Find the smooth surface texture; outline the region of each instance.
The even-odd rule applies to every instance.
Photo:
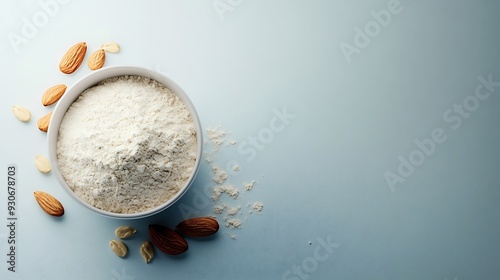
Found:
[[[2,64],[0,110],[2,135],[0,162],[0,279],[311,279],[458,279],[498,279],[500,274],[500,148],[500,84],[499,1],[389,1],[246,1],[242,0],[190,1],[8,1],[4,2],[0,14],[0,60]],[[44,89],[63,82],[69,86],[91,71],[84,65],[70,76],[59,73],[58,62],[69,46],[85,40],[89,47],[87,56],[105,42],[116,41],[122,48],[120,53],[107,55],[105,66],[138,65],[162,72],[178,83],[193,101],[204,129],[221,125],[237,143],[223,146],[210,156],[213,162],[203,161],[196,180],[187,193],[173,207],[158,215],[128,223],[103,217],[76,203],[61,187],[53,174],[41,174],[34,165],[35,154],[48,155],[47,136],[36,128],[36,120],[51,111],[40,104]],[[213,185],[210,167],[215,164],[231,172],[229,182],[239,187],[252,180],[258,181],[250,192],[242,192],[239,200],[223,199],[229,204],[242,207],[239,216],[244,222],[241,229],[230,230],[221,219],[221,231],[209,240],[189,239],[189,251],[175,258],[156,250],[154,260],[146,265],[139,252],[140,245],[147,237],[148,224],[157,223],[173,227],[187,215],[211,215],[215,202],[203,193]],[[16,274],[7,270],[10,232],[7,219],[7,168],[11,163],[17,166]],[[130,255],[122,260],[108,248],[117,226],[130,225],[139,230],[127,243]],[[35,190],[48,191],[62,202],[67,213],[60,219],[46,215],[38,206],[32,195]],[[19,122],[10,111],[13,104],[29,108],[33,116],[29,123]],[[263,202],[263,212],[249,214],[248,203]],[[241,168],[238,172],[230,171],[235,163]],[[396,181],[388,185],[386,173]],[[214,148],[207,142],[206,152]]]

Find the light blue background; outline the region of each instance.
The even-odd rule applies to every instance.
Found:
[[[391,1],[277,1],[222,0],[218,1],[67,1],[15,52],[8,36],[11,32],[22,36],[23,18],[30,20],[43,10],[38,1],[3,1],[0,13],[0,50],[1,72],[0,115],[2,136],[0,162],[1,184],[5,186],[7,164],[16,164],[18,168],[18,273],[6,272],[6,186],[0,193],[0,267],[0,279],[283,279],[470,279],[500,279],[500,151],[499,147],[500,86],[455,130],[442,114],[474,94],[480,75],[500,82],[500,1],[420,1],[400,0],[401,10],[348,62],[340,47],[342,43],[353,45],[357,27],[363,29],[374,20],[370,12],[385,9]],[[150,265],[145,265],[136,250],[146,234],[147,225],[154,222],[173,226],[182,219],[178,205],[196,204],[197,195],[210,181],[209,165],[205,162],[190,192],[171,209],[148,219],[125,222],[98,216],[79,205],[60,187],[54,176],[39,173],[32,162],[35,154],[47,154],[46,135],[36,129],[36,120],[51,110],[40,105],[41,95],[46,88],[58,83],[71,84],[90,71],[85,66],[70,77],[59,73],[57,65],[61,56],[70,45],[85,40],[91,52],[107,41],[117,41],[123,48],[120,54],[108,55],[106,65],[135,65],[149,67],[165,73],[183,87],[195,104],[204,128],[221,124],[238,142],[236,146],[224,147],[213,159],[223,168],[229,161],[238,161],[241,171],[231,176],[230,181],[236,185],[255,178],[259,184],[240,201],[244,208],[246,202],[261,201],[266,206],[260,215],[251,215],[232,241],[224,226],[217,237],[206,241],[189,240],[190,249],[183,257],[173,258],[160,253]],[[410,153],[418,149],[414,140],[428,138],[436,127],[443,129],[447,138],[410,176],[391,191],[384,177],[385,171],[397,173],[400,155],[407,159]],[[260,137],[277,111],[285,110],[296,117],[252,158],[240,151],[251,137]],[[107,246],[116,226],[129,224],[138,228],[141,235],[128,242],[132,254],[126,259],[115,257]],[[54,219],[41,212],[31,193],[38,189],[49,191],[63,202],[67,212],[62,219]],[[329,239],[339,245],[322,261],[312,261],[320,241]],[[11,105],[22,105],[32,110],[33,120],[27,124],[20,123],[11,115]],[[230,9],[217,13],[216,3],[226,3]],[[197,214],[210,215],[212,206],[197,209]],[[303,274],[292,274],[297,265]]]

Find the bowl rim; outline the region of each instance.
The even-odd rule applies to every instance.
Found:
[[[119,219],[137,219],[151,216],[165,210],[173,205],[185,194],[192,184],[198,172],[202,156],[203,143],[201,122],[193,103],[183,89],[175,82],[165,75],[156,71],[140,66],[108,66],[92,72],[80,78],[69,87],[57,103],[52,113],[49,127],[47,133],[49,155],[49,159],[52,165],[52,170],[56,177],[58,182],[69,195],[80,204],[93,211],[103,216]],[[182,188],[172,197],[167,201],[156,207],[142,212],[128,214],[116,213],[103,210],[91,205],[75,194],[69,186],[59,170],[57,156],[57,141],[59,133],[59,129],[66,112],[73,102],[79,97],[82,92],[91,87],[106,79],[120,76],[143,76],[157,81],[166,87],[182,101],[189,111],[195,126],[196,131],[197,149],[197,156],[195,164],[191,173],[188,179]]]

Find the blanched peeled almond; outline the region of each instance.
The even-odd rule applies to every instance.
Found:
[[[154,251],[152,243],[148,241],[144,241],[141,246],[140,251],[141,255],[145,261],[147,263],[148,263],[153,259],[154,255]]]
[[[108,42],[104,44],[100,46],[100,48],[107,52],[112,53],[118,53],[120,50],[120,46],[115,42]]]
[[[111,249],[117,256],[122,257],[122,258],[126,256],[128,252],[128,248],[124,242],[117,240],[111,240],[109,243]]]
[[[31,119],[31,115],[30,111],[23,107],[19,106],[12,106],[12,111],[15,117],[21,121],[23,122],[27,122]]]
[[[135,228],[128,226],[120,226],[115,230],[115,234],[118,238],[122,239],[126,239],[129,238],[134,235],[137,231]]]
[[[36,155],[35,158],[35,164],[38,170],[43,173],[49,173],[51,170],[51,165],[49,160],[43,156],[39,155]]]

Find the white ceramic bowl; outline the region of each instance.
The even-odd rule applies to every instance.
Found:
[[[202,131],[200,122],[196,111],[192,103],[184,91],[173,81],[164,75],[146,68],[129,66],[116,66],[114,67],[107,67],[93,72],[85,76],[76,82],[73,86],[69,87],[54,109],[50,122],[48,133],[49,156],[53,167],[53,172],[60,183],[63,187],[76,201],[95,212],[108,217],[123,219],[134,219],[146,217],[162,211],[171,206],[180,198],[184,195],[194,180],[199,168],[202,152]],[[68,185],[61,173],[58,167],[57,148],[57,142],[60,126],[66,112],[70,106],[79,96],[82,92],[104,80],[110,78],[125,75],[135,75],[147,77],[155,80],[167,87],[171,92],[179,97],[185,105],[189,111],[193,120],[196,129],[197,149],[197,158],[192,172],[186,184],[171,198],[159,206],[144,212],[129,214],[123,214],[104,211],[89,204],[74,193]]]

